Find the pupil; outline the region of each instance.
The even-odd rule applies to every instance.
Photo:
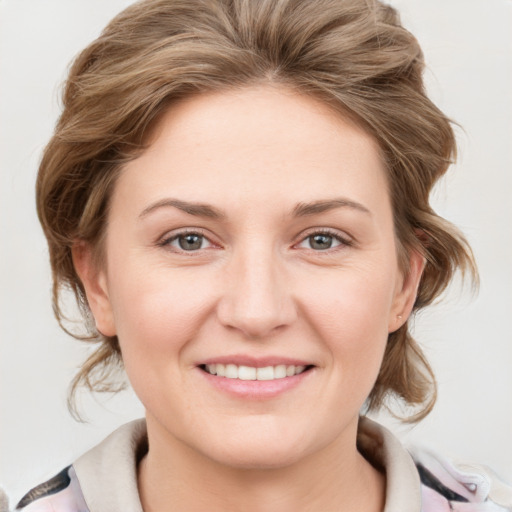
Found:
[[[191,250],[200,249],[202,244],[202,236],[195,234],[189,234],[179,237],[179,244],[181,249],[186,250]]]
[[[332,237],[328,235],[319,234],[312,237],[311,238],[311,247],[314,249],[324,250],[330,248],[332,244]]]

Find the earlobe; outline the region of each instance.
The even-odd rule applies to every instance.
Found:
[[[95,320],[97,330],[105,336],[115,336],[116,332],[113,312],[109,296],[106,275],[104,270],[100,269],[94,258],[93,251],[90,245],[82,241],[78,241],[73,244],[72,251],[73,264],[78,275],[85,289],[88,305]]]
[[[409,263],[407,275],[401,278],[396,290],[392,308],[390,314],[388,332],[393,332],[400,328],[407,320],[410,315],[417,297],[417,293],[421,278],[426,262],[424,256],[416,250],[411,250],[409,257]]]

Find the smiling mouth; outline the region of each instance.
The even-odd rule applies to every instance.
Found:
[[[229,379],[233,379],[249,381],[271,381],[299,375],[313,368],[313,365],[280,365],[261,367],[254,367],[242,365],[228,364],[222,364],[210,364],[200,365],[199,367],[208,374]]]

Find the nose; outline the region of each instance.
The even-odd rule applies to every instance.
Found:
[[[269,336],[291,324],[297,316],[289,279],[283,267],[284,263],[270,249],[265,250],[248,250],[243,253],[233,257],[223,285],[224,293],[218,304],[217,314],[220,322],[226,327],[238,330],[246,339],[262,339]]]

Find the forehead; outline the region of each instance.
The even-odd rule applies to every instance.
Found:
[[[369,196],[376,192],[387,194],[384,166],[378,146],[374,139],[353,122],[343,117],[315,98],[302,95],[282,87],[260,86],[238,90],[199,95],[172,105],[159,120],[152,132],[147,151],[125,166],[117,186],[124,194],[134,192],[139,198],[169,194],[187,200],[228,203],[258,198],[283,204],[317,199],[347,193],[354,201],[370,200]]]

